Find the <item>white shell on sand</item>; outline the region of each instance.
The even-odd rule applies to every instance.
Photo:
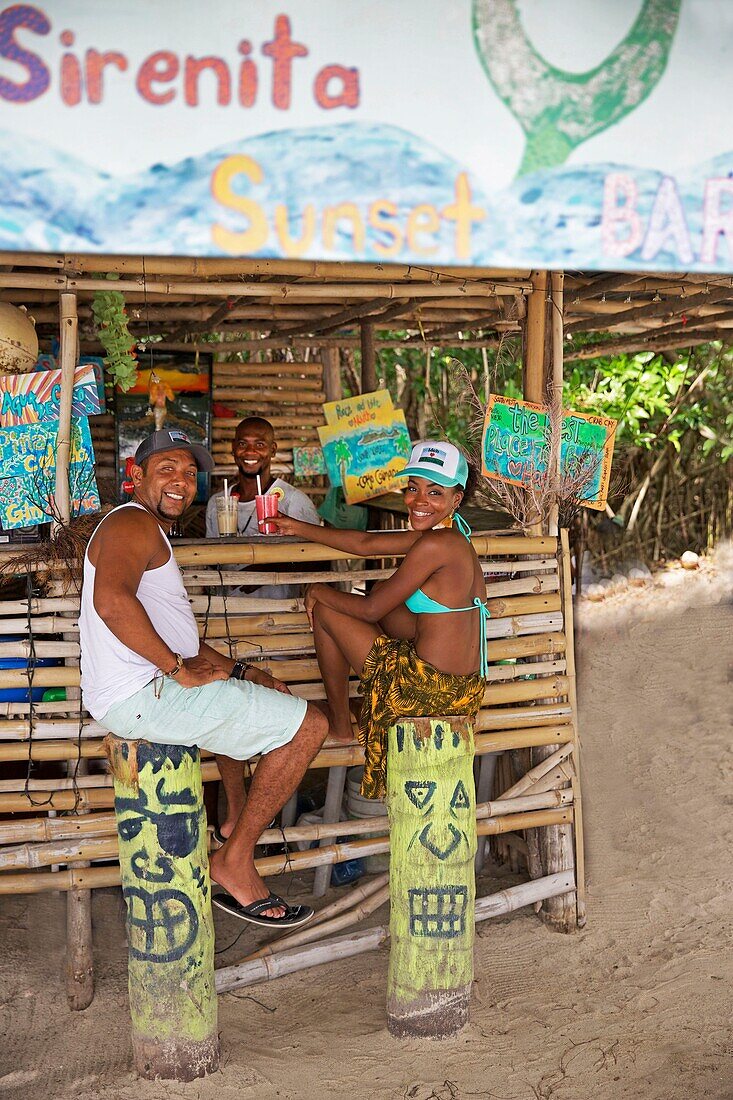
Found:
[[[38,339],[33,321],[24,310],[9,303],[0,302],[0,374],[16,374],[30,372],[38,359]]]
[[[683,553],[680,559],[680,563],[684,569],[691,570],[699,568],[700,562],[699,555],[695,552],[687,550]]]
[[[628,582],[632,585],[641,587],[651,582],[651,574],[648,569],[640,567],[636,567],[629,570],[628,577]]]

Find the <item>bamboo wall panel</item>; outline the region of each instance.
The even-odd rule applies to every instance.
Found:
[[[32,814],[18,821],[0,822],[0,891],[65,888],[60,881],[105,886],[117,881],[117,868],[72,869],[54,873],[33,868],[115,857],[109,840],[113,792],[103,759],[103,728],[71,702],[56,699],[32,704],[0,701],[0,761],[31,766],[28,777],[0,781],[0,813]],[[574,732],[556,539],[497,535],[474,538],[486,576],[491,617],[487,624],[490,670],[483,706],[476,721],[476,753],[500,752],[573,742]],[[301,596],[275,600],[230,595],[226,587],[244,583],[303,585],[313,578],[310,563],[326,563],[326,569],[315,574],[319,580],[345,582],[360,592],[366,580],[386,578],[393,571],[386,560],[366,569],[363,562],[318,546],[282,541],[176,543],[175,550],[201,634],[218,650],[255,661],[288,684],[295,695],[322,700],[324,694]],[[0,646],[1,657],[53,657],[71,664],[34,668],[33,686],[79,688],[78,643],[68,633],[77,629],[78,597],[56,580],[37,598],[0,600],[0,632],[9,637]],[[538,808],[571,800],[564,771],[543,778],[550,790],[530,789],[527,794]],[[361,763],[364,757],[359,745],[327,745],[311,765],[320,768]],[[0,689],[28,687],[26,669],[4,669],[0,671]],[[318,382],[320,364],[270,364],[274,368],[309,367],[303,380]],[[217,417],[220,440],[228,448],[235,420]],[[66,775],[78,760],[90,761],[91,773],[75,780]],[[205,780],[219,775],[213,757],[202,753],[202,769]],[[336,558],[344,562],[345,569],[327,568]],[[351,679],[350,695],[357,695],[358,681]],[[49,819],[50,810],[71,816]],[[29,617],[34,638],[27,637]]]
[[[306,362],[276,362],[240,364],[229,362],[214,362],[212,394],[215,405],[212,432],[212,451],[219,473],[234,473],[236,469],[232,460],[231,446],[236,426],[245,416],[263,416],[273,424],[278,450],[272,469],[279,474],[293,473],[293,447],[306,444],[318,444],[317,427],[325,423],[322,406],[326,399],[323,376],[323,364],[319,361]]]

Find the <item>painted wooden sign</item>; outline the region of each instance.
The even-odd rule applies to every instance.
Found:
[[[58,419],[61,388],[61,369],[37,370],[26,374],[0,376],[0,427],[5,428]],[[94,367],[89,363],[80,365],[75,369],[72,403],[72,415],[79,417],[99,414],[101,410]]]
[[[4,476],[0,481],[0,522],[5,530],[36,525],[54,519],[54,503],[56,467],[56,439],[58,431],[58,421],[45,421],[34,424],[0,429],[0,467]],[[96,511],[101,507],[94,471],[94,454],[87,417],[74,417],[72,421],[69,478],[72,517]]]
[[[404,481],[400,474],[409,456],[411,446],[403,411],[394,409],[388,391],[376,391],[342,402],[334,402],[324,406],[333,421],[318,429],[328,476],[332,485],[343,489],[347,504],[355,504],[401,488]]]
[[[293,468],[295,477],[306,478],[325,475],[327,471],[322,449],[319,445],[312,445],[293,446]]]
[[[485,476],[517,485],[528,485],[547,476],[550,453],[550,432],[549,411],[547,406],[491,395],[487,409],[482,440],[482,471]],[[562,418],[560,462],[560,474],[567,491],[572,484],[577,490],[576,498],[583,506],[599,510],[605,508],[609,482],[617,421],[610,418],[577,412],[564,411]]]
[[[430,265],[729,273],[733,253],[733,165],[729,113],[733,76],[729,60],[730,0],[534,0],[381,0],[377,2],[241,0],[101,3],[90,0],[0,1],[0,162],[5,202],[0,227],[0,250],[19,251],[252,257]]]

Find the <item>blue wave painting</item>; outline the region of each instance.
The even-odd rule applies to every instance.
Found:
[[[464,172],[471,188],[470,202],[483,210],[485,217],[471,225],[467,255],[457,257],[455,223],[442,215],[418,240],[430,253],[404,246],[388,260],[419,265],[463,263],[497,267],[729,271],[733,245],[721,236],[715,257],[704,264],[700,259],[705,183],[711,178],[733,179],[733,153],[724,154],[677,177],[676,183],[694,255],[684,265],[672,249],[662,248],[651,258],[641,256],[641,244],[625,256],[603,254],[602,223],[604,183],[608,173],[622,173],[633,181],[639,193],[635,208],[642,223],[647,224],[664,173],[612,164],[566,165],[523,176],[505,189],[488,195],[462,165],[429,143],[397,127],[356,122],[342,125],[275,131],[248,138],[169,165],[157,164],[130,177],[113,177],[50,147],[0,129],[0,249],[163,254],[228,255],[212,238],[213,223],[237,234],[250,224],[243,213],[225,207],[211,195],[212,174],[227,156],[248,156],[261,167],[263,180],[257,184],[240,175],[231,190],[255,200],[268,226],[266,242],[248,256],[287,257],[274,228],[276,207],[287,208],[287,232],[296,241],[304,232],[304,211],[311,203],[318,225],[300,259],[387,261],[382,249],[394,243],[394,235],[369,223],[368,206],[381,198],[396,207],[388,219],[403,232],[410,214],[418,204],[428,204],[440,213],[455,202],[457,177]],[[356,248],[349,219],[338,220],[333,239],[325,243],[321,221],[323,208],[347,202],[357,206],[364,226],[363,247]]]

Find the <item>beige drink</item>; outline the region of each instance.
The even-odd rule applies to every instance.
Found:
[[[219,537],[233,536],[237,535],[238,507],[238,498],[231,495],[226,497],[222,496],[216,498],[216,509]]]

